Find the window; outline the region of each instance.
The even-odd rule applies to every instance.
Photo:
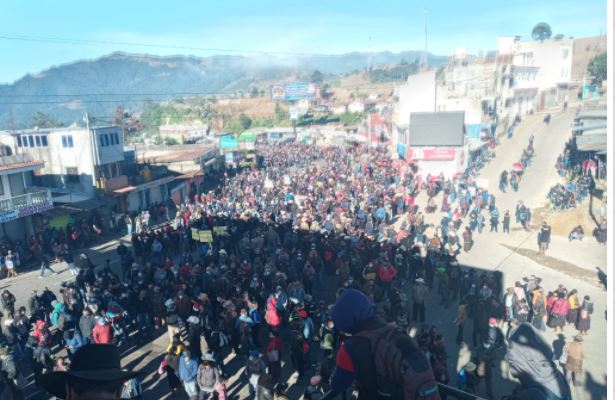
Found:
[[[568,78],[568,73],[569,75],[568,68],[562,68],[561,71],[561,78],[566,79]]]
[[[41,147],[41,139],[40,135],[36,135],[38,136],[35,136],[35,139],[36,147]]]
[[[78,168],[76,167],[67,167],[66,170],[66,182],[75,183],[79,183],[79,175]]]
[[[116,131],[113,135],[115,139],[115,143],[116,145],[120,144],[119,140],[119,136],[117,132]]]
[[[72,135],[66,135],[62,136],[62,144],[64,148],[72,148],[73,146],[73,140]]]
[[[107,134],[101,134],[99,137],[100,146],[103,147],[105,147],[109,145],[108,136]]]
[[[22,144],[21,136],[19,135],[16,136],[17,147],[23,147]]]
[[[42,146],[44,147],[48,147],[48,142],[47,137],[46,135],[42,135],[41,138]]]
[[[4,192],[3,181],[1,176],[0,179],[0,195],[4,195],[5,194]]]
[[[29,147],[35,147],[34,137],[33,135],[29,135],[28,137]]]

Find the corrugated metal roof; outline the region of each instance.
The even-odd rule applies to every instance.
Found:
[[[587,135],[579,136],[575,137],[577,149],[580,151],[597,151],[606,150],[607,146],[607,138],[606,134],[604,135]]]
[[[409,146],[462,146],[464,142],[465,130],[463,111],[455,111],[451,112],[419,112],[410,114],[409,135]]]
[[[30,167],[44,167],[44,161],[40,160],[34,160],[30,154],[25,153],[23,154],[16,154],[8,156],[0,156],[0,171]]]
[[[579,132],[593,130],[599,129],[603,129],[607,128],[607,124],[605,123],[596,123],[594,124],[590,124],[578,126],[573,127],[572,130],[574,132]]]

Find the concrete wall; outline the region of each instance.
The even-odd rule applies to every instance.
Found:
[[[435,107],[436,93],[436,84],[435,75],[436,71],[432,70],[409,76],[406,84],[402,85],[397,88],[397,95],[399,98],[395,111],[396,116],[395,120],[397,125],[405,125],[409,123],[410,113],[415,112],[432,112],[436,111]]]
[[[564,39],[558,41],[554,40],[518,42],[513,63],[516,65],[541,67],[537,73],[537,83],[539,88],[543,89],[556,86],[560,83],[571,83],[573,52],[573,41],[568,39]]]

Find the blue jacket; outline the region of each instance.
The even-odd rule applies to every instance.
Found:
[[[187,361],[184,355],[182,354],[179,364],[179,377],[182,382],[190,382],[196,379],[198,370],[198,364],[196,360],[192,358]]]
[[[69,346],[69,351],[74,354],[79,348],[83,347],[84,344],[83,339],[80,333],[79,332],[75,332],[72,339],[66,339],[65,341],[67,346]]]

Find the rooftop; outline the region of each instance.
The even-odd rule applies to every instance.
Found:
[[[40,160],[34,160],[30,154],[15,154],[17,155],[4,156],[0,156],[0,171],[4,171],[13,169],[17,169],[33,167],[36,169],[44,167],[44,161]]]

